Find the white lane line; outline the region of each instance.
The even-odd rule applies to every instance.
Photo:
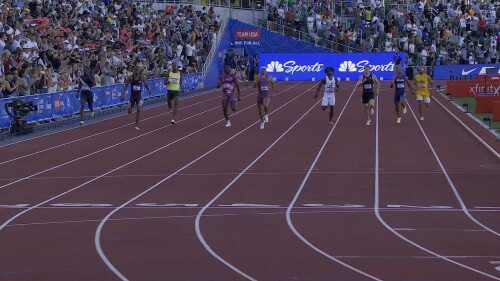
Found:
[[[145,136],[161,130],[168,127],[173,126],[169,123],[168,125],[162,126],[156,129],[128,139],[106,147],[83,156],[74,159],[41,171],[19,179],[17,180],[0,186],[0,190],[4,188],[17,183],[34,177],[49,171],[54,170],[72,163],[100,153],[123,144]],[[218,106],[198,113],[178,121],[177,123],[180,123],[190,119],[194,118],[210,111],[217,110],[221,108]],[[221,121],[216,121],[219,122]]]
[[[463,264],[441,255],[429,249],[424,247],[409,239],[402,235],[388,224],[382,217],[379,210],[380,200],[379,170],[379,112],[378,103],[377,101],[376,120],[376,125],[375,148],[375,175],[374,179],[375,197],[375,206],[374,211],[377,218],[381,224],[395,235],[401,239],[423,251],[424,251],[436,257],[437,257],[461,267],[491,278],[496,280],[500,280],[500,278],[494,276],[471,267]],[[429,144],[433,152],[435,152],[427,138],[420,124],[418,119],[409,103],[406,104],[410,109],[416,121],[422,132]],[[435,153],[435,156],[439,163],[442,168],[443,172],[447,175],[439,160]]]
[[[434,101],[435,101],[447,112],[463,127],[477,140],[488,150],[498,159],[500,159],[500,153],[495,150],[471,129],[464,123],[452,112],[441,103],[438,99],[433,96],[432,97]]]
[[[195,228],[197,236],[200,241],[207,251],[214,257],[222,263],[246,279],[255,281],[257,280],[236,267],[215,252],[210,246],[204,238],[200,228],[201,219],[205,211],[218,199],[228,190],[232,187],[234,183],[238,181],[241,176],[242,176],[252,167],[270,150],[302,120],[307,114],[313,110],[320,101],[318,101],[307,111],[293,124],[283,133],[270,145],[256,158],[225,187],[201,209],[198,213],[196,217],[195,224]],[[314,88],[314,86],[306,91],[307,92]]]
[[[103,261],[108,267],[116,276],[122,280],[128,280],[109,260],[102,249],[100,239],[103,227],[110,217],[121,209],[138,199],[150,191],[154,189],[169,179],[173,177],[183,170],[210,154],[214,151],[218,149],[245,132],[261,121],[256,121],[242,130],[218,145],[214,147],[208,151],[192,161],[182,167],[175,172],[155,184],[131,199],[121,205],[113,210],[102,220],[97,229],[95,235],[95,244],[96,250]],[[275,110],[271,114],[276,112],[300,97],[306,93],[301,93],[303,94],[298,95]],[[253,105],[252,108],[256,106]]]
[[[64,176],[36,177],[32,177],[31,180],[35,180],[74,179],[78,179],[93,178],[97,175],[83,175],[79,176]],[[187,177],[197,176],[201,177],[212,176],[237,175],[237,172],[232,172],[196,173],[182,173],[178,176],[189,176]],[[307,169],[304,171],[274,172],[247,172],[247,174],[258,175],[304,175],[307,173]],[[146,177],[163,177],[167,174],[128,174],[126,175],[117,175],[109,176],[106,178]],[[341,172],[315,171],[311,174],[338,174],[342,175],[351,174],[374,174],[374,172],[368,171],[359,171],[349,172],[351,171]],[[412,171],[404,172],[398,171],[400,172],[380,172],[380,174],[399,174],[403,175],[412,174],[420,174],[424,175],[433,174],[441,175],[443,171],[431,172],[418,172]],[[455,174],[464,175],[468,174],[473,175],[500,175],[500,173],[491,173],[459,172],[453,171],[455,172],[448,172],[448,174]],[[0,178],[0,181],[11,181],[21,179],[19,178]]]
[[[0,232],[4,228],[11,222],[25,213],[37,208],[54,200],[63,196],[84,186],[88,184],[104,177],[131,164],[141,160],[147,157],[156,153],[161,150],[170,146],[185,139],[202,131],[219,123],[225,119],[220,119],[222,120],[217,121],[180,138],[142,156],[128,162],[116,168],[105,173],[90,180],[79,185],[56,196],[52,197],[25,210],[17,214],[9,219],[0,226]],[[235,113],[238,114],[244,111],[254,107],[254,104],[246,108]],[[282,91],[283,92],[290,88],[300,83],[298,83]]]
[[[34,137],[3,145],[0,145],[0,147],[5,147],[25,142],[32,140],[65,132],[78,129],[80,127],[73,127],[75,128],[70,128],[62,130],[48,134]],[[77,141],[83,140],[91,137],[96,136],[102,133],[105,133],[129,126],[135,123],[130,123],[113,129],[108,130],[89,136],[76,140]],[[204,93],[191,96],[181,99],[186,100],[198,97],[204,95],[209,95],[215,93],[219,91],[219,89],[215,89],[215,90]],[[216,96],[216,97],[211,98],[198,102],[194,103],[190,105],[179,108],[181,111],[183,108],[187,108],[203,103],[220,98],[220,97]],[[162,116],[171,113],[171,111],[167,111],[167,112],[143,119],[143,120],[147,120]],[[114,116],[110,118],[106,118],[99,121],[106,121],[124,117],[125,115],[120,115],[118,116]],[[160,103],[159,105],[154,106],[142,109],[147,110],[154,109],[165,105]],[[43,149],[42,151],[32,153],[18,158],[22,158],[34,155],[41,152],[48,151]],[[0,162],[0,165],[13,161],[12,159],[5,162]],[[250,86],[246,86],[241,90],[248,89],[252,90]],[[62,145],[74,143],[76,141],[71,141]],[[50,148],[53,149],[60,146]],[[97,124],[93,123],[89,125]],[[245,96],[244,98],[249,97]]]
[[[342,261],[334,256],[329,254],[322,250],[317,247],[300,234],[293,224],[291,217],[291,211],[303,190],[305,185],[313,171],[323,151],[330,139],[334,131],[337,126],[340,119],[348,105],[356,89],[354,88],[345,104],[336,121],[330,132],[326,138],[317,155],[309,169],[294,197],[287,209],[286,213],[286,217],[289,227],[296,236],[307,245],[314,250],[324,256],[333,261],[338,263],[343,266],[373,280],[381,281],[382,280],[369,274]]]
[[[447,181],[459,203],[463,211],[467,216],[471,220],[479,226],[484,229],[490,232],[500,238],[500,233],[499,233],[483,224],[471,215],[467,207],[461,197],[458,191],[441,161],[430,140],[429,139],[411,106],[408,105],[416,122],[429,147]]]
[[[70,141],[54,146],[38,151],[14,158],[1,162],[0,161],[0,165],[3,165],[9,163],[32,156],[45,152],[52,150],[84,140],[104,134],[123,128],[130,126],[135,123],[130,123],[120,126],[94,134],[90,135],[74,140]],[[184,106],[178,109],[183,110],[197,105],[205,103],[212,100],[221,98],[217,96],[212,98]],[[141,120],[144,121],[157,118],[171,113],[171,110],[154,116],[143,119]],[[9,144],[1,147],[5,147],[37,138],[48,136],[47,134],[42,136],[38,136],[34,138],[14,143]],[[120,115],[101,121],[106,121],[111,120],[117,118],[123,117],[126,115]],[[146,109],[148,110],[152,109],[165,105],[163,104],[153,107]],[[211,91],[205,94],[210,94],[219,90]],[[67,129],[68,130],[72,130],[80,127],[76,127]],[[64,130],[53,133],[60,133],[67,130]],[[254,94],[250,94],[244,97],[245,98]],[[193,98],[194,97],[190,97],[186,99]],[[97,124],[96,122],[91,124]]]
[[[4,162],[0,162],[0,165],[7,163],[30,156],[53,149],[69,144],[82,140],[93,137],[98,135],[116,130],[122,128],[133,125],[135,123],[130,123],[125,125],[124,125],[92,135],[81,138],[77,140],[72,141],[59,145],[36,152],[25,155],[20,157],[14,158]],[[6,147],[36,139],[72,130],[78,129],[80,127],[73,127],[48,134],[39,136],[36,136],[32,138],[22,140],[4,145],[0,145],[0,147]],[[189,107],[212,100],[216,99],[219,97],[214,97],[209,99],[186,106],[186,108]],[[125,115],[118,115],[120,116],[115,116],[101,120],[99,121],[106,121],[127,116]],[[142,120],[147,120],[155,118],[164,115],[171,113],[169,112],[159,114],[152,117],[146,118]],[[163,106],[165,104],[161,104],[151,107],[147,107],[149,108],[143,110],[148,110]],[[219,90],[213,90],[204,94],[209,94],[217,92]],[[190,96],[182,100],[187,100],[198,96]],[[178,109],[182,111],[182,108]],[[89,125],[97,124],[93,123]]]

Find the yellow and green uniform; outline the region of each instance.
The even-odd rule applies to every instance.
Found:
[[[428,83],[430,80],[430,76],[424,73],[425,74],[417,74],[415,77],[416,82],[417,80],[417,86],[416,97],[421,96],[425,98],[428,98],[430,95],[428,88]]]
[[[168,79],[169,83],[167,86],[167,90],[172,91],[179,91],[180,87],[180,80],[181,76],[180,72],[175,72],[177,73],[171,72],[170,72],[168,76]]]

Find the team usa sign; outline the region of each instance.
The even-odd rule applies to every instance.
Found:
[[[396,53],[263,53],[259,54],[259,67],[266,67],[268,73],[278,80],[295,80],[304,81],[319,80],[325,76],[324,70],[328,67],[333,67],[335,71],[333,75],[341,80],[358,80],[363,71],[365,65],[370,65],[370,72],[382,80],[391,80],[394,74],[394,65],[393,60]],[[405,60],[404,53],[399,53],[403,63]]]
[[[234,39],[235,45],[259,45],[261,36],[260,30],[236,30],[234,33]]]

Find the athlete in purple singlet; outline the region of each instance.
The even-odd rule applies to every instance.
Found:
[[[230,66],[226,65],[224,74],[220,76],[219,81],[216,88],[220,88],[222,85],[222,103],[223,113],[226,120],[226,124],[225,127],[231,127],[231,123],[229,119],[228,110],[228,104],[230,105],[233,112],[236,111],[236,102],[241,100],[240,95],[240,89],[235,75],[230,74],[231,70]],[[237,99],[235,96],[235,87],[237,91]]]
[[[274,93],[274,86],[275,84],[273,78],[267,74],[267,70],[264,65],[261,69],[261,74],[255,77],[253,87],[258,89],[257,104],[259,111],[259,115],[261,123],[260,124],[260,129],[264,129],[265,123],[269,122],[268,111],[269,103],[273,93]]]

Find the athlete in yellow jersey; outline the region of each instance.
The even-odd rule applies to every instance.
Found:
[[[418,69],[418,73],[415,77],[416,97],[417,100],[419,104],[419,108],[420,120],[423,121],[424,119],[423,112],[422,112],[424,104],[428,109],[430,101],[429,83],[434,89],[434,85],[432,80],[430,76],[425,73],[423,67],[419,67]]]
[[[173,104],[173,116],[171,122],[172,125],[174,125],[177,112],[178,103],[179,99],[178,95],[180,90],[182,86],[182,75],[178,69],[176,64],[173,64],[171,71],[167,73],[164,83],[167,87],[167,99],[168,107],[171,108]]]

